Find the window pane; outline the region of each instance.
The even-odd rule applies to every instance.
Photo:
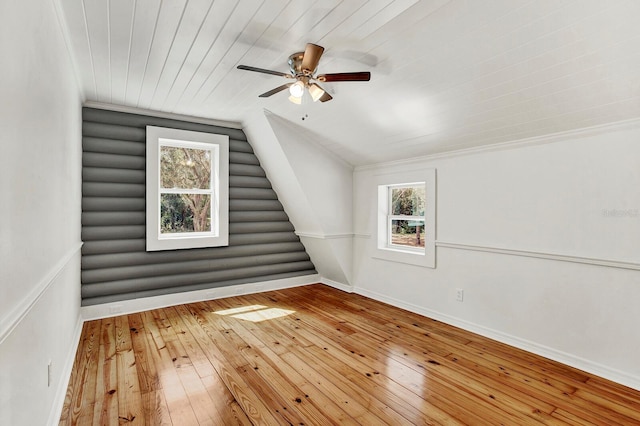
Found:
[[[161,146],[160,157],[160,166],[161,188],[168,188],[191,189],[210,189],[211,171],[211,151],[202,149],[195,149],[166,146]]]
[[[161,207],[160,228],[162,234],[177,233],[200,232],[211,232],[211,196],[207,194],[161,194]]]
[[[424,216],[425,206],[425,187],[421,184],[420,186],[400,187],[391,188],[391,215]]]
[[[415,247],[425,247],[425,229],[423,220],[399,220],[393,219],[391,222],[391,245],[397,245]]]

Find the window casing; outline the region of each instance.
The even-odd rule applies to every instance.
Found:
[[[147,251],[153,251],[223,246],[228,246],[228,136],[166,128],[147,126],[146,217]]]

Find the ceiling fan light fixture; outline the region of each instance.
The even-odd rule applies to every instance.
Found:
[[[308,42],[304,52],[298,52],[290,55],[288,61],[290,73],[286,73],[244,65],[237,65],[238,69],[284,77],[294,82],[284,84],[260,95],[261,98],[267,98],[288,88],[290,92],[289,100],[294,103],[300,105],[307,103],[309,97],[315,102],[319,101],[323,103],[331,100],[334,98],[315,82],[343,82],[370,81],[371,73],[367,71],[323,74],[316,76],[317,67],[324,51],[324,47]]]
[[[296,83],[292,84],[289,88],[290,93],[292,97],[300,99],[303,96],[305,87],[304,83],[301,81],[297,81]]]
[[[310,85],[308,89],[311,96],[314,102],[317,102],[325,93],[325,92],[321,87],[314,83]]]
[[[300,105],[302,104],[302,97],[299,97],[289,96],[289,101],[295,104]]]

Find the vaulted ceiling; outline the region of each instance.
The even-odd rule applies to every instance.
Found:
[[[242,122],[256,112],[266,109],[305,128],[316,140],[355,166],[498,143],[640,117],[640,1],[634,0],[269,0],[60,0],[80,83],[86,100],[215,119]],[[318,68],[319,73],[371,71],[371,81],[322,83],[334,100],[296,105],[287,101],[287,91],[263,99],[257,96],[286,82],[282,77],[237,70],[239,63],[288,73],[288,55],[303,50],[307,41],[326,47]]]

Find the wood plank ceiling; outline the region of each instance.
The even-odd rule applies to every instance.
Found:
[[[362,165],[514,140],[635,118],[640,115],[640,2],[636,0],[420,0],[237,0],[58,0],[61,4],[80,83],[86,100],[240,122],[265,108],[307,129],[317,140],[352,164]],[[327,48],[317,71],[324,73],[370,70],[371,82],[325,83],[324,88],[335,97],[331,102],[298,106],[288,102],[285,92],[266,99],[257,95],[284,83],[280,77],[237,70],[238,63],[286,72],[288,55],[303,49],[308,41]]]

